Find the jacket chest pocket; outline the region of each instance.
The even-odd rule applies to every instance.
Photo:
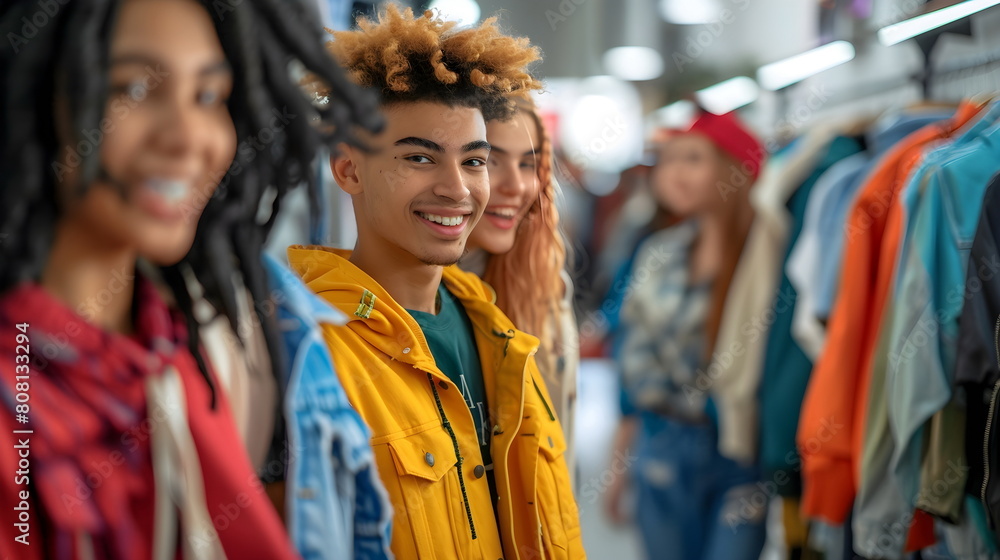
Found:
[[[467,558],[470,546],[471,532],[467,519],[464,500],[459,483],[454,446],[450,437],[440,426],[429,430],[391,441],[387,444],[395,470],[397,487],[394,493],[393,550],[399,560],[421,559],[438,560]]]
[[[548,560],[566,560],[574,557],[572,550],[580,537],[577,506],[573,495],[567,467],[565,460],[566,443],[558,423],[544,422],[538,442],[539,457],[536,472],[536,493],[535,502],[538,510],[544,556]]]

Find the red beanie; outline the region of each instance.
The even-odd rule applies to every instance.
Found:
[[[766,152],[763,146],[757,138],[745,128],[733,112],[722,115],[717,115],[704,111],[691,125],[687,132],[701,134],[709,138],[719,148],[742,165],[744,171],[754,179],[758,177]]]

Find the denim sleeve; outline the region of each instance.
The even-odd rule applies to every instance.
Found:
[[[609,354],[616,362],[620,360],[624,343],[624,330],[621,320],[621,311],[624,304],[626,289],[630,279],[630,274],[634,259],[634,255],[619,268],[607,293],[602,302],[601,310],[607,323],[607,330],[609,337],[610,347]]]
[[[619,401],[621,413],[623,417],[630,417],[635,416],[638,412],[637,406],[635,406],[626,390],[622,387],[620,390],[620,396]]]

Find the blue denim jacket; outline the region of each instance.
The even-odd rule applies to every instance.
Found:
[[[332,360],[322,334],[321,324],[345,324],[346,317],[311,292],[292,271],[270,256],[264,256],[264,263],[277,307],[279,327],[285,343],[289,362],[284,408],[290,454],[286,482],[287,527],[292,541],[304,559],[355,560],[392,559],[389,549],[392,511],[387,494],[377,474],[370,443],[370,431],[350,404],[334,369]]]

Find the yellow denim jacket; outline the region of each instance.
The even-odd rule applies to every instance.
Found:
[[[352,405],[371,428],[375,461],[394,508],[392,550],[398,559],[460,560],[573,560],[585,558],[577,512],[564,455],[567,443],[533,356],[539,340],[518,330],[496,305],[494,291],[474,275],[449,266],[442,275],[446,288],[461,302],[473,325],[489,403],[494,471],[499,499],[495,516],[474,422],[459,389],[437,367],[419,325],[379,284],[347,260],[351,252],[319,247],[289,247],[290,265],[311,289],[351,318],[346,326],[324,325],[324,335],[333,356],[335,368]]]

